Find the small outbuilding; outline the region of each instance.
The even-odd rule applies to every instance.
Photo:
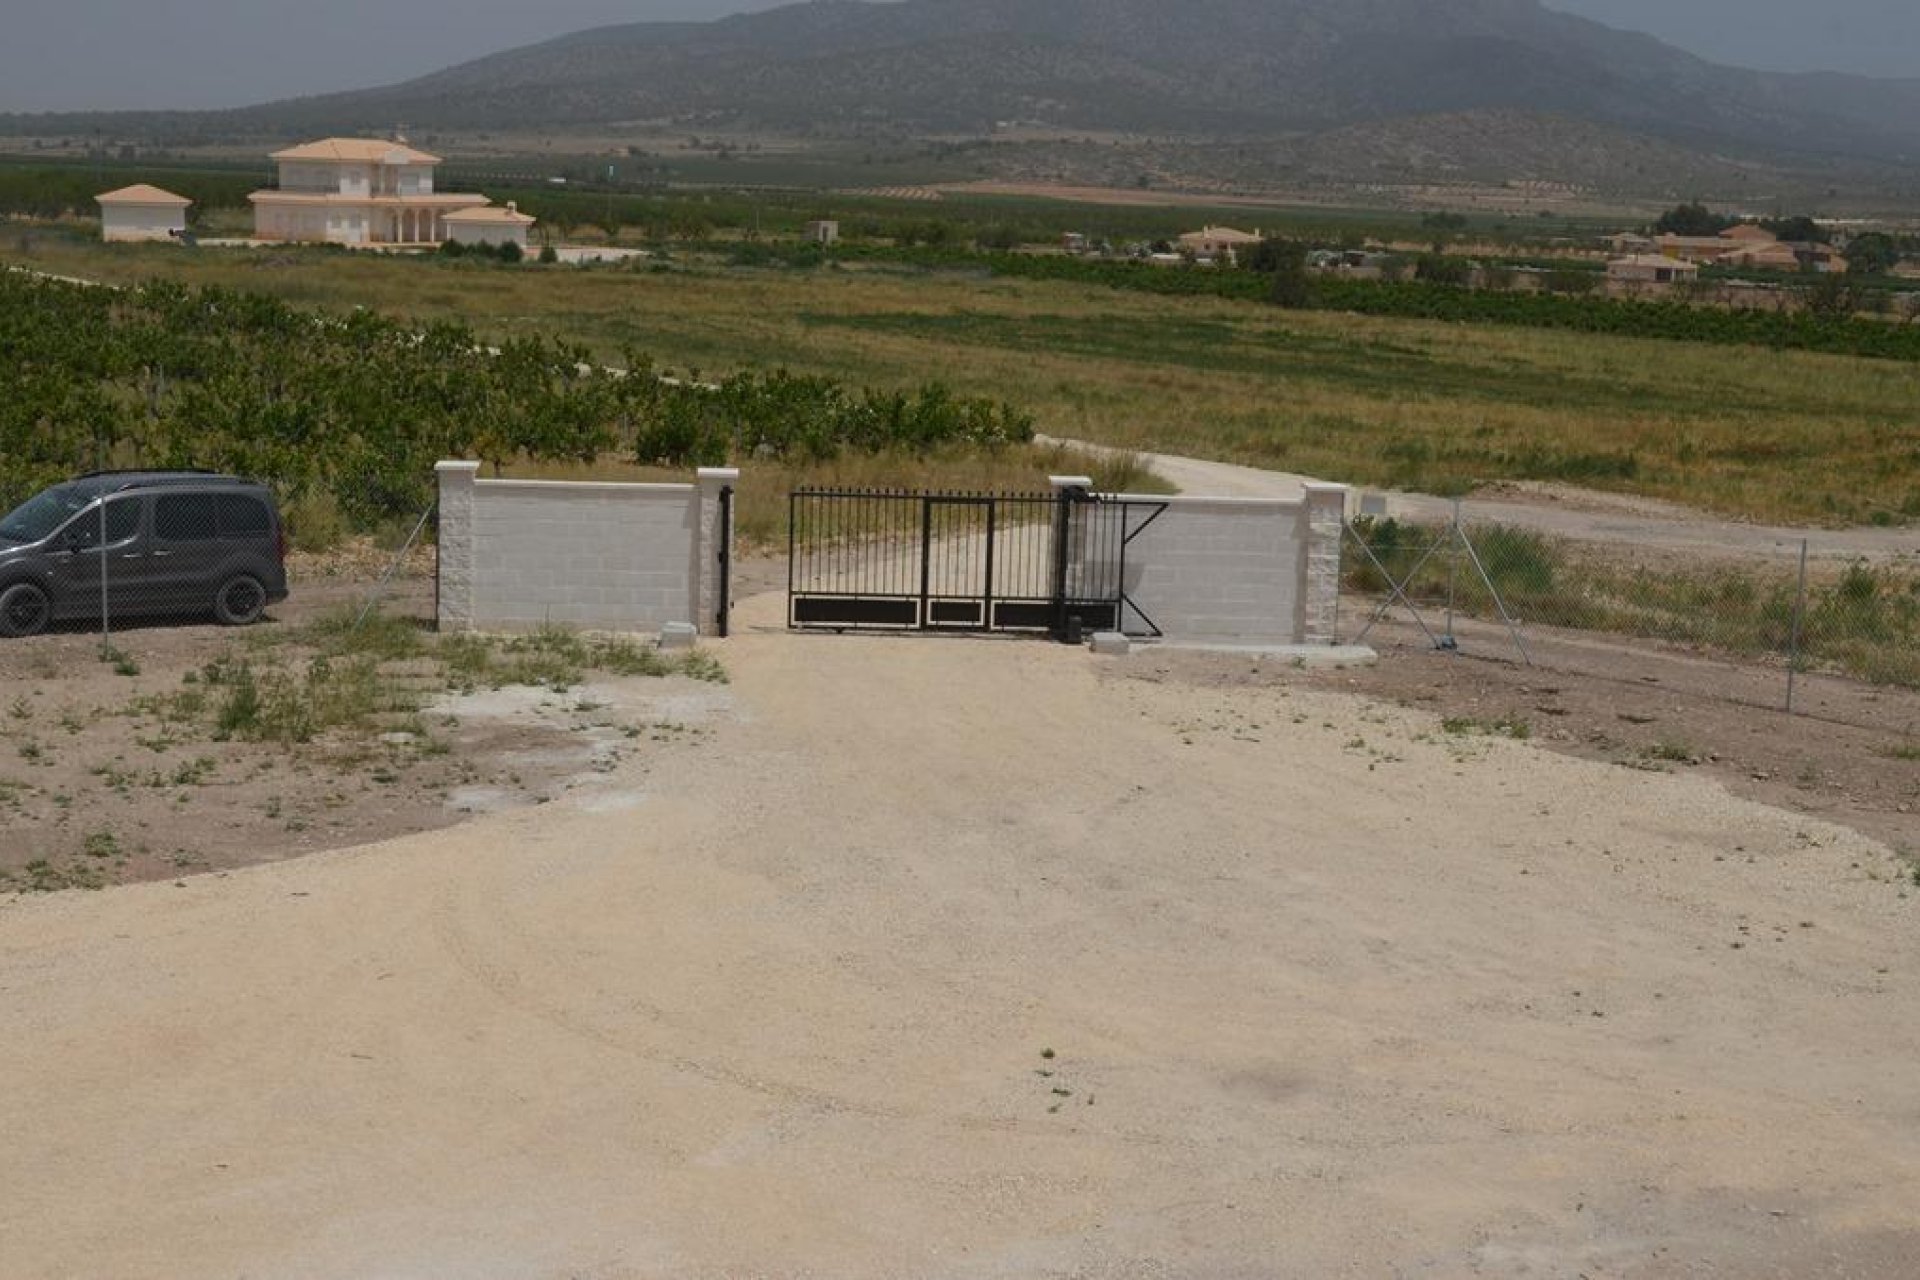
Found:
[[[497,246],[512,242],[523,250],[527,248],[529,231],[538,219],[519,212],[514,202],[508,202],[504,207],[491,205],[467,208],[443,215],[442,220],[449,240],[464,245],[486,245]]]
[[[192,202],[186,198],[148,184],[136,184],[98,195],[94,198],[101,208],[103,240],[110,242],[180,240],[186,232],[186,212]]]
[[[839,224],[837,220],[813,220],[805,224],[803,236],[807,241],[825,246],[830,246],[838,242],[839,236]]]
[[[1629,285],[1645,284],[1668,285],[1693,283],[1700,278],[1699,264],[1661,255],[1630,255],[1608,261],[1606,274],[1609,283]]]

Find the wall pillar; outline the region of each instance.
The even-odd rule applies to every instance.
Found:
[[[700,635],[720,634],[720,611],[723,598],[731,605],[731,590],[722,588],[722,575],[729,571],[733,556],[733,522],[731,505],[723,519],[721,497],[723,490],[737,490],[740,472],[737,468],[698,468],[694,501],[696,505],[695,562],[690,584],[692,619]]]
[[[1337,644],[1337,613],[1340,584],[1347,487],[1339,484],[1307,483],[1303,515],[1305,523],[1305,561],[1301,600],[1302,644]]]
[[[474,624],[475,518],[476,484],[480,463],[465,461],[439,461],[435,466],[439,493],[439,524],[436,603],[437,626],[442,631],[471,630]]]

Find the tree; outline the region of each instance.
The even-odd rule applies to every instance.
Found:
[[[1663,214],[1652,226],[1655,234],[1670,234],[1686,236],[1713,236],[1733,225],[1736,220],[1716,215],[1701,202],[1681,203]]]
[[[1783,241],[1818,243],[1829,243],[1831,234],[1811,218],[1803,214],[1787,218],[1762,220],[1760,225]]]
[[[1883,275],[1899,263],[1902,256],[1898,245],[1892,236],[1879,232],[1869,232],[1854,237],[1846,246],[1845,253],[1848,260],[1850,273],[1865,275]]]
[[[1453,238],[1467,229],[1468,221],[1465,215],[1445,212],[1430,212],[1422,215],[1421,227],[1432,234],[1433,253],[1441,253]]]
[[[1466,260],[1434,253],[1421,256],[1415,268],[1415,278],[1425,282],[1457,286],[1467,285],[1471,279],[1471,266]]]
[[[1583,296],[1596,292],[1603,283],[1603,276],[1598,271],[1588,271],[1571,268],[1556,268],[1547,273],[1546,286],[1549,293]]]
[[[1268,293],[1269,302],[1289,310],[1309,307],[1313,301],[1314,283],[1307,266],[1308,247],[1301,242],[1285,239],[1265,238],[1248,253],[1247,266],[1254,271],[1271,274],[1272,278]]]
[[[1822,274],[1796,289],[1801,302],[1808,315],[1827,320],[1844,320],[1860,309],[1860,291],[1841,274]]]

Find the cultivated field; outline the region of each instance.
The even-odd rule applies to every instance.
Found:
[[[514,268],[286,250],[179,253],[168,248],[112,250],[57,238],[14,237],[0,257],[74,275],[125,282],[160,275],[260,290],[300,303],[343,309],[359,305],[413,318],[457,317],[496,337],[539,332],[563,336],[612,361],[631,346],[669,367],[709,375],[776,365],[842,377],[857,385],[913,386],[935,378],[962,392],[1011,400],[1053,435],[1214,457],[1376,485],[1449,493],[1501,478],[1558,481],[1660,497],[1739,517],[1804,523],[1898,522],[1920,516],[1919,365],[1756,349],[1267,309],[1227,300],[1146,296],[1068,284],[872,267],[837,269],[732,268],[695,259],[619,269]]]
[[[0,706],[0,890],[117,885],[106,892],[0,892],[0,1254],[8,1280],[64,1276],[939,1276],[1906,1276],[1919,1249],[1920,1148],[1908,1079],[1920,1047],[1913,695],[1851,688],[1875,713],[1862,728],[1709,701],[1630,651],[1598,678],[1427,652],[1321,676],[1245,656],[1141,652],[1119,662],[1024,640],[792,635],[780,629],[782,561],[744,562],[735,634],[676,672],[627,642],[437,638],[392,619],[347,632],[360,581],[300,595],[256,632],[137,628],[112,663],[77,629],[0,646],[18,692]],[[1441,491],[1499,478],[1588,483],[1781,522],[1917,515],[1914,365],[1340,316],[941,272],[737,269],[708,260],[609,270],[516,269],[333,253],[114,251],[34,235],[0,244],[0,256],[85,278],[217,281],[324,307],[468,320],[486,337],[558,334],[611,361],[630,347],[702,377],[775,364],[890,388],[926,382],[1013,402],[1053,434]],[[1012,446],[748,469],[757,478],[1027,487],[1073,455]],[[775,536],[774,486],[742,503]],[[425,613],[428,583],[411,580],[394,613]]]

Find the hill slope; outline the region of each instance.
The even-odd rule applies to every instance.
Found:
[[[515,49],[382,89],[291,100],[238,111],[141,116],[146,131],[304,134],[388,129],[398,120],[422,130],[558,128],[644,120],[823,137],[984,133],[1009,120],[1083,130],[1250,137],[1297,136],[1419,118],[1536,118],[1628,132],[1692,150],[1825,163],[1837,156],[1889,165],[1920,154],[1920,81],[1767,73],[1717,66],[1651,39],[1546,9],[1534,0],[1062,0],[819,0],[707,23],[645,23],[601,28]],[[82,126],[82,117],[0,119],[16,133]],[[129,117],[84,117],[89,125]]]
[[[1844,153],[1887,159],[1920,151],[1920,82],[1755,72],[1716,66],[1656,41],[1546,9],[1534,0],[1085,0],[909,0],[894,4],[820,0],[704,24],[638,24],[597,29],[488,57],[389,88],[288,102],[259,110],[295,125],[462,127],[573,124],[666,117],[806,132],[839,132],[882,126],[908,131],[977,131],[1010,119],[1079,128],[1264,132],[1323,128],[1403,116],[1483,109],[1536,111],[1624,127],[1685,142]]]

